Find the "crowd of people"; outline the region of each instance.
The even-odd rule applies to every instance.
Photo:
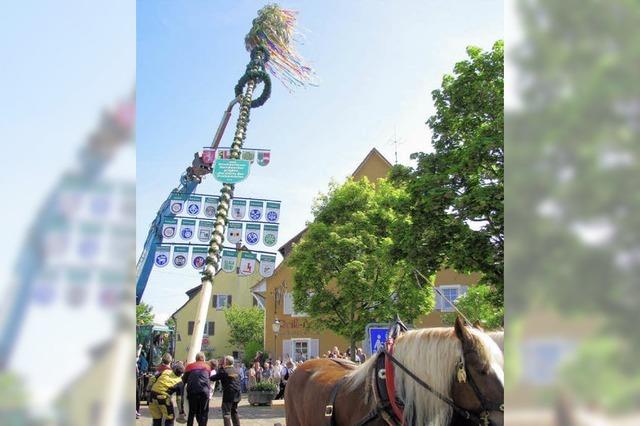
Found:
[[[174,362],[170,354],[166,354],[162,357],[162,361],[147,383],[143,383],[149,393],[148,400],[153,426],[161,426],[164,422],[164,426],[173,426],[174,421],[192,426],[195,422],[199,426],[205,426],[208,420],[209,412],[209,402],[213,394],[214,388],[212,384],[220,383],[222,391],[222,411],[224,426],[240,426],[237,407],[241,397],[241,380],[240,373],[233,356],[227,356],[219,360],[212,360],[206,361],[202,351],[196,355],[195,362],[189,364],[185,367],[183,363],[178,361]],[[136,418],[140,417],[139,411],[140,401],[140,385],[136,393]],[[172,394],[176,394],[176,405],[179,413],[176,417]],[[188,403],[188,415],[185,415],[184,402],[185,397]],[[139,359],[137,367],[139,374],[141,366]]]
[[[283,398],[286,385],[290,375],[298,364],[290,359],[284,363],[278,360],[265,359],[264,355],[259,351],[250,367],[238,362],[231,356],[227,356],[220,360],[205,360],[205,355],[201,352],[196,355],[196,361],[185,366],[182,362],[173,360],[170,354],[165,354],[155,372],[144,376],[148,380],[143,380],[136,390],[136,418],[140,417],[140,402],[142,386],[148,391],[149,411],[153,420],[152,426],[166,425],[172,426],[174,422],[203,426],[207,424],[209,413],[209,402],[219,385],[222,395],[222,407],[223,421],[225,426],[240,426],[237,408],[242,394],[248,391],[258,383],[267,381],[278,385],[277,399]],[[144,357],[140,357],[136,366],[139,378],[147,370],[148,364]],[[184,402],[185,398],[188,403],[188,416],[185,412]],[[175,393],[175,408],[172,398]]]
[[[344,352],[340,352],[337,346],[334,346],[332,350],[327,351],[322,357],[332,359],[341,359],[350,360],[352,359],[351,354],[351,348],[347,348]],[[366,356],[362,349],[357,347],[354,359],[356,363],[360,364],[366,362]]]
[[[193,426],[195,422],[199,426],[205,426],[208,420],[210,400],[219,385],[222,395],[222,413],[225,426],[240,426],[237,409],[242,393],[246,393],[261,382],[269,382],[275,384],[279,390],[274,399],[282,399],[290,376],[300,364],[307,359],[303,356],[299,356],[297,361],[285,355],[285,362],[268,358],[262,352],[258,352],[252,363],[248,366],[236,361],[231,355],[218,360],[205,361],[205,354],[201,352],[196,355],[196,361],[185,366],[181,361],[174,361],[170,354],[165,354],[155,372],[141,385],[149,391],[149,410],[153,420],[152,426],[161,426],[164,419],[164,426],[172,426],[175,421]],[[351,351],[347,348],[343,353],[335,347],[322,355],[322,358],[339,359],[351,359]],[[137,372],[139,376],[149,367],[142,356],[137,362]],[[365,363],[366,357],[361,348],[357,348],[354,358],[357,363]],[[141,392],[139,385],[136,392],[136,418],[140,416],[139,411]],[[176,394],[177,417],[172,399],[173,394]],[[188,401],[188,415],[185,414],[184,399]]]

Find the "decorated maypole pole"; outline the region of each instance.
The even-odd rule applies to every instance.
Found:
[[[253,20],[252,28],[245,38],[246,49],[250,52],[250,60],[245,72],[235,87],[235,96],[240,99],[240,108],[230,154],[230,165],[235,161],[240,163],[241,150],[245,141],[251,108],[261,107],[271,95],[271,81],[267,70],[282,82],[290,91],[295,87],[303,87],[308,84],[312,84],[313,74],[311,68],[305,65],[292,46],[295,32],[296,12],[283,9],[275,4],[264,6],[258,13],[258,17]],[[225,182],[222,187],[214,227],[210,241],[206,261],[206,265],[201,278],[202,284],[199,303],[188,353],[187,362],[195,361],[195,355],[201,350],[202,338],[204,332],[208,309],[211,299],[214,278],[220,268],[224,237],[227,225],[230,207],[235,187],[235,183]],[[254,91],[259,82],[264,84],[263,90],[258,98],[253,99]]]

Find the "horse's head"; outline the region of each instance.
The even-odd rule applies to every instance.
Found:
[[[483,419],[485,424],[500,426],[504,424],[504,385],[503,356],[501,350],[491,338],[482,331],[466,327],[458,317],[455,324],[455,333],[461,344],[463,354],[457,368],[456,380],[453,381],[451,396],[458,406],[476,414]]]

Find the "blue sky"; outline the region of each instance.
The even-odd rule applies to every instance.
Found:
[[[283,201],[280,244],[295,235],[311,217],[310,209],[313,199],[332,179],[341,181],[353,171],[372,147],[377,147],[392,163],[394,158],[393,133],[400,139],[398,161],[410,165],[409,156],[412,152],[429,150],[430,132],[424,123],[433,110],[430,92],[440,85],[443,74],[450,72],[454,64],[465,57],[465,46],[472,45],[488,48],[503,36],[503,4],[499,1],[332,1],[319,2],[282,1],[281,6],[299,11],[299,23],[305,34],[304,44],[298,49],[316,70],[321,85],[290,93],[275,79],[271,98],[263,107],[252,110],[245,147],[272,149],[272,164],[263,168],[254,167],[248,180],[236,187],[236,196],[279,199]],[[225,108],[233,96],[233,87],[247,64],[248,54],[244,49],[244,36],[264,1],[166,2],[138,0],[137,16],[137,250],[139,254],[156,211],[193,157],[193,153],[210,142]],[[186,301],[185,291],[199,283],[199,276],[194,271],[168,269],[152,273],[143,300],[154,307],[159,320],[163,320]],[[219,184],[208,178],[197,191],[218,194]],[[235,113],[222,142],[223,147],[231,143]]]

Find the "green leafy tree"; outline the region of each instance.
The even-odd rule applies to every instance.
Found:
[[[456,299],[455,305],[465,316],[472,323],[479,322],[485,330],[493,330],[502,327],[504,322],[504,308],[495,306],[493,302],[496,298],[494,294],[497,290],[486,285],[478,285],[468,289],[466,294]],[[447,324],[453,325],[456,319],[457,313],[448,313],[444,315],[443,321]]]
[[[153,311],[153,307],[145,303],[141,303],[136,306],[136,325],[146,325],[153,324],[155,316],[152,311]]]
[[[165,321],[165,325],[169,327],[174,329],[175,331],[176,325],[176,321],[174,317],[170,317]]]
[[[264,351],[263,347],[263,343],[260,341],[249,341],[244,347],[244,355],[243,360],[244,364],[248,367],[252,364],[258,352],[262,352]]]
[[[399,232],[400,237],[396,257],[407,259],[426,275],[430,275],[445,265],[462,272],[478,271],[483,274],[482,282],[499,290],[493,293],[495,307],[503,304],[504,223],[503,204],[504,171],[503,52],[503,41],[497,41],[491,51],[485,52],[475,46],[467,48],[468,59],[457,63],[452,75],[444,75],[441,88],[432,92],[436,113],[426,121],[432,131],[433,152],[413,154],[418,161],[415,170],[398,165],[392,172],[391,177],[397,183],[405,183],[409,196],[408,203],[402,208],[410,213],[412,220],[406,222],[407,227]]]
[[[229,335],[229,343],[234,346],[244,350],[249,342],[257,342],[261,346],[263,341],[264,325],[264,311],[257,307],[239,307],[234,305],[229,308],[224,310],[225,319],[230,328]]]
[[[296,310],[308,313],[312,326],[321,329],[328,329],[348,339],[354,355],[356,342],[363,339],[366,325],[371,322],[390,321],[398,313],[405,321],[411,321],[421,314],[428,312],[433,308],[433,294],[431,288],[417,286],[410,266],[403,260],[393,259],[390,253],[394,246],[394,231],[399,223],[410,219],[396,208],[407,196],[404,190],[384,180],[377,181],[375,185],[365,179],[358,181],[349,180],[343,185],[331,184],[328,194],[319,196],[313,209],[315,220],[309,225],[303,238],[294,248],[288,260],[290,266],[295,267],[293,297]]]

